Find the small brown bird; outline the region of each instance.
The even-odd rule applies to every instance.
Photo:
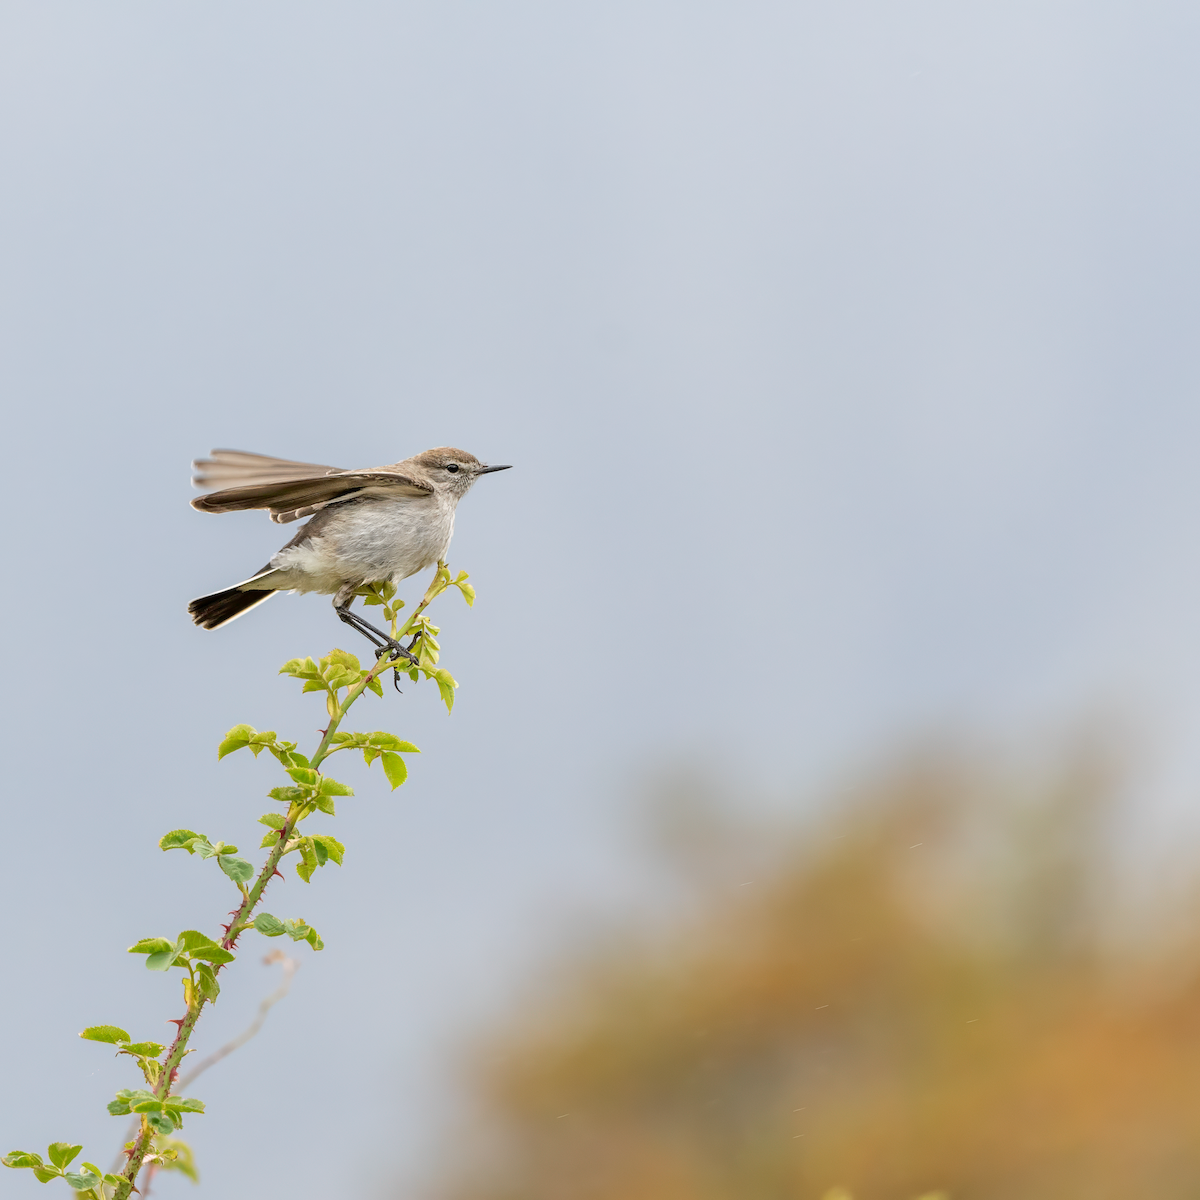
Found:
[[[216,630],[281,590],[330,594],[338,617],[382,649],[413,657],[391,637],[349,610],[356,591],[366,583],[398,582],[444,559],[452,536],[456,505],[481,475],[508,469],[508,465],[488,466],[469,453],[450,447],[439,447],[386,467],[348,470],[231,450],[213,450],[209,458],[194,461],[194,486],[221,488],[190,502],[199,511],[217,513],[249,509],[266,509],[277,524],[312,517],[260,571],[237,585],[192,601],[188,609],[196,625]]]

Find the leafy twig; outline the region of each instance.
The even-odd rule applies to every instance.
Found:
[[[335,815],[334,798],[352,795],[352,790],[322,772],[323,763],[339,750],[360,750],[369,767],[377,758],[393,791],[408,778],[402,755],[419,751],[391,733],[342,733],[339,728],[352,706],[367,688],[383,696],[379,677],[390,668],[435,681],[448,711],[452,709],[457,682],[438,662],[437,630],[424,614],[431,601],[450,587],[458,587],[469,606],[475,594],[464,572],[452,578],[446,564],[440,562],[430,585],[406,622],[399,623],[400,603],[390,582],[365,588],[366,603],[383,604],[395,639],[413,634],[419,647],[416,666],[398,654],[386,654],[365,671],[355,656],[336,649],[315,663],[312,658],[290,660],[280,671],[303,682],[303,691],[324,693],[329,722],[311,759],[296,751],[296,744],[245,724],[233,727],[218,748],[218,759],[239,750],[270,751],[290,777],[291,785],[272,789],[269,797],[286,805],[286,814],[266,813],[258,821],[269,828],[260,845],[269,851],[260,871],[239,855],[237,847],[185,828],[170,831],[159,840],[161,850],[180,849],[204,859],[213,858],[238,889],[241,899],[218,941],[197,930],[185,930],[173,941],[164,937],[143,938],[128,949],[143,956],[151,971],[182,967],[185,1008],[169,1050],[154,1042],[133,1042],[125,1030],[112,1025],[90,1026],[80,1037],[109,1044],[136,1060],[148,1087],[122,1090],[108,1107],[113,1115],[134,1114],[138,1121],[135,1135],[125,1148],[127,1160],[120,1173],[105,1173],[87,1161],[75,1172],[66,1170],[83,1147],[53,1142],[46,1162],[37,1154],[16,1150],[0,1159],[6,1167],[31,1169],[41,1183],[61,1176],[83,1200],[127,1200],[144,1166],[155,1169],[173,1166],[195,1176],[189,1147],[168,1137],[183,1124],[184,1113],[203,1113],[205,1105],[176,1092],[258,1032],[269,1008],[287,993],[296,964],[288,958],[284,985],[264,1001],[252,1026],[179,1080],[179,1069],[204,1006],[217,1001],[221,968],[234,961],[238,940],[249,927],[268,937],[286,935],[322,950],[320,935],[301,918],[283,920],[257,910],[265,890],[287,854],[298,854],[297,875],[306,882],[329,861],[341,864],[345,847],[331,835],[299,833],[300,823],[316,812]]]

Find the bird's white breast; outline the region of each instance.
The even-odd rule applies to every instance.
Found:
[[[299,545],[282,549],[271,561],[270,566],[285,576],[278,585],[304,592],[335,593],[345,585],[390,580],[397,582],[444,559],[452,536],[455,504],[450,497],[436,494],[431,497],[363,500],[338,506],[320,523],[319,532]]]

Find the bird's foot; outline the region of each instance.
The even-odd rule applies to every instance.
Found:
[[[386,656],[398,656],[407,660],[413,666],[419,665],[419,660],[416,655],[411,652],[411,648],[406,648],[396,640],[389,638],[386,645],[376,648],[375,653],[377,661]]]

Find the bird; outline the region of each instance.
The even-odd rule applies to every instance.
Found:
[[[207,630],[219,629],[281,591],[332,595],[336,616],[375,644],[377,657],[387,651],[417,662],[410,651],[350,609],[356,592],[368,583],[398,582],[445,559],[453,531],[456,505],[481,476],[511,468],[511,464],[489,466],[465,451],[446,446],[430,449],[396,463],[380,467],[350,470],[221,448],[193,462],[193,485],[219,488],[192,500],[190,506],[207,514],[265,508],[274,522],[282,524],[311,517],[262,569],[237,584],[191,601],[187,608],[195,624]]]

